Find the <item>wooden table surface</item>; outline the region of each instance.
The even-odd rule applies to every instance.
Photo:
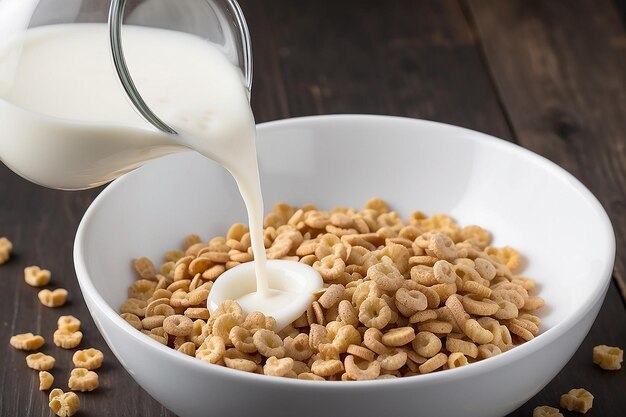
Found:
[[[574,174],[597,196],[611,217],[617,238],[617,252],[614,279],[597,321],[575,356],[552,382],[510,416],[529,417],[536,405],[558,405],[559,395],[575,387],[586,387],[596,396],[590,416],[624,416],[626,407],[626,371],[604,372],[591,363],[591,348],[598,343],[626,347],[626,311],[623,297],[626,293],[626,61],[625,0],[562,0],[558,1],[460,0],[425,1],[409,0],[241,0],[254,42],[255,75],[252,105],[258,122],[304,115],[336,113],[377,113],[428,119],[462,126],[501,137],[545,156]],[[73,238],[82,214],[101,189],[72,193],[44,189],[22,179],[0,164],[0,236],[6,236],[14,242],[14,256],[0,268],[0,359],[0,417],[50,416],[46,394],[38,391],[37,373],[26,368],[23,353],[9,347],[10,335],[30,331],[51,338],[58,314],[72,314],[82,319],[85,338],[81,346],[95,346],[104,352],[107,360],[100,372],[101,389],[81,396],[82,416],[170,416],[174,415],[139,388],[108,349],[88,313],[75,278],[72,259]],[[23,284],[22,268],[35,264],[53,270],[53,285],[68,288],[72,301],[54,312],[38,303],[36,289]],[[50,343],[42,350],[57,356],[56,378],[67,380],[72,352],[59,350]]]

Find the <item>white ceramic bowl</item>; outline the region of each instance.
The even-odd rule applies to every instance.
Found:
[[[525,149],[477,132],[438,123],[394,117],[346,115],[300,118],[266,123],[258,126],[258,148],[266,210],[281,200],[297,205],[312,202],[323,208],[339,205],[359,207],[372,196],[384,197],[403,216],[418,208],[427,213],[448,212],[462,224],[479,224],[493,231],[496,245],[508,244],[519,249],[529,262],[524,274],[537,280],[548,306],[542,309],[542,333],[532,341],[496,357],[466,367],[404,379],[343,383],[290,380],[245,373],[207,364],[167,348],[132,328],[116,313],[133,278],[130,259],[146,255],[156,261],[189,233],[199,233],[205,238],[225,233],[228,224],[246,221],[243,203],[231,177],[218,165],[190,152],[154,161],[114,182],[96,199],[83,218],[75,243],[75,266],[83,295],[95,322],[117,358],[138,383],[157,400],[181,416],[344,416],[502,416],[517,408],[547,384],[569,360],[589,330],[605,297],[614,260],[615,243],[610,221],[600,204],[580,182],[553,163]]]

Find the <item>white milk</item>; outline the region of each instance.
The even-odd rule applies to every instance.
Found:
[[[174,137],[159,133],[135,113],[118,83],[109,55],[108,30],[106,24],[70,24],[29,29],[21,40],[21,56],[18,63],[6,61],[15,56],[16,42],[0,53],[0,65],[16,68],[9,80],[4,72],[0,84],[0,155],[5,163],[17,172],[34,181],[57,188],[73,189],[90,187],[110,180],[152,158],[191,148],[223,165],[235,178],[247,208],[255,264],[258,295],[245,297],[243,301],[248,310],[269,311],[268,300],[282,301],[283,295],[267,294],[266,257],[262,234],[263,208],[255,145],[255,125],[242,75],[239,69],[229,62],[217,48],[198,37],[184,33],[129,25],[123,29],[124,48],[128,66],[138,89],[147,103],[159,117],[180,133]]]

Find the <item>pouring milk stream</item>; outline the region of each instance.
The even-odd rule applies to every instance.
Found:
[[[237,298],[246,312],[261,311],[276,318],[278,328],[284,327],[301,314],[311,301],[311,292],[323,286],[319,274],[306,265],[283,261],[271,261],[270,275],[276,275],[275,283],[299,280],[299,284],[270,289],[263,237],[263,207],[255,144],[256,130],[242,74],[216,47],[199,37],[181,32],[138,26],[125,26],[123,33],[127,64],[142,95],[156,113],[180,134],[173,136],[155,130],[133,111],[118,83],[110,57],[107,24],[86,24],[48,25],[26,30],[22,37],[0,50],[0,66],[6,68],[16,50],[20,55],[8,78],[5,70],[0,79],[0,119],[3,129],[0,139],[0,156],[6,165],[32,181],[56,188],[77,189],[99,185],[137,167],[147,160],[175,152],[192,149],[219,163],[231,172],[237,183],[247,209],[254,260],[254,269],[236,267],[224,273],[216,282],[208,306],[213,311],[224,297]],[[256,274],[256,287],[249,286]]]

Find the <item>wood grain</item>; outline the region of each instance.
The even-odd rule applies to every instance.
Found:
[[[378,113],[424,118],[464,126],[514,141],[553,160],[576,175],[599,197],[612,218],[618,239],[616,278],[623,279],[626,274],[624,197],[625,185],[626,79],[623,1],[591,1],[403,0],[241,0],[254,42],[255,75],[252,105],[258,122],[303,115],[335,113]],[[31,330],[51,339],[58,315],[71,313],[82,319],[85,337],[81,347],[93,346],[104,351],[107,360],[100,373],[101,390],[81,396],[82,416],[168,417],[174,416],[140,388],[116,360],[97,331],[79,292],[72,265],[72,241],[82,214],[100,190],[70,193],[48,190],[24,181],[0,164],[0,235],[9,237],[15,245],[15,256],[0,268],[0,292],[5,300],[0,305],[0,416],[50,416],[46,395],[37,390],[37,373],[26,368],[24,354],[8,347],[10,335]],[[537,404],[557,405],[560,394],[580,385],[587,388],[597,397],[590,415],[619,416],[626,407],[626,397],[619,394],[626,383],[626,372],[603,372],[590,363],[591,346],[601,343],[626,347],[625,308],[616,285],[612,285],[595,325],[571,361],[555,379],[509,417],[529,417]],[[36,290],[24,284],[21,269],[33,263],[54,271],[52,286],[70,290],[70,304],[54,311],[38,304]],[[56,376],[63,386],[69,375],[71,354],[48,343],[43,351],[57,356]],[[88,18],[94,10],[85,9],[81,11]]]
[[[492,77],[516,138],[521,145],[545,156],[569,171],[594,192],[609,214],[616,234],[618,248],[623,248],[626,243],[626,38],[622,21],[609,0],[587,1],[583,0],[569,1],[566,8],[557,2],[525,1],[468,0],[469,9]],[[626,299],[626,259],[618,256],[615,267],[615,277],[623,295]]]
[[[280,0],[269,2],[241,1],[252,34],[256,76],[252,103],[258,121],[315,114],[344,113],[375,113],[414,117],[447,122],[489,133],[507,139],[512,138],[471,32],[459,5],[455,0],[436,1],[391,1],[363,0],[358,2],[345,0],[326,1]]]

